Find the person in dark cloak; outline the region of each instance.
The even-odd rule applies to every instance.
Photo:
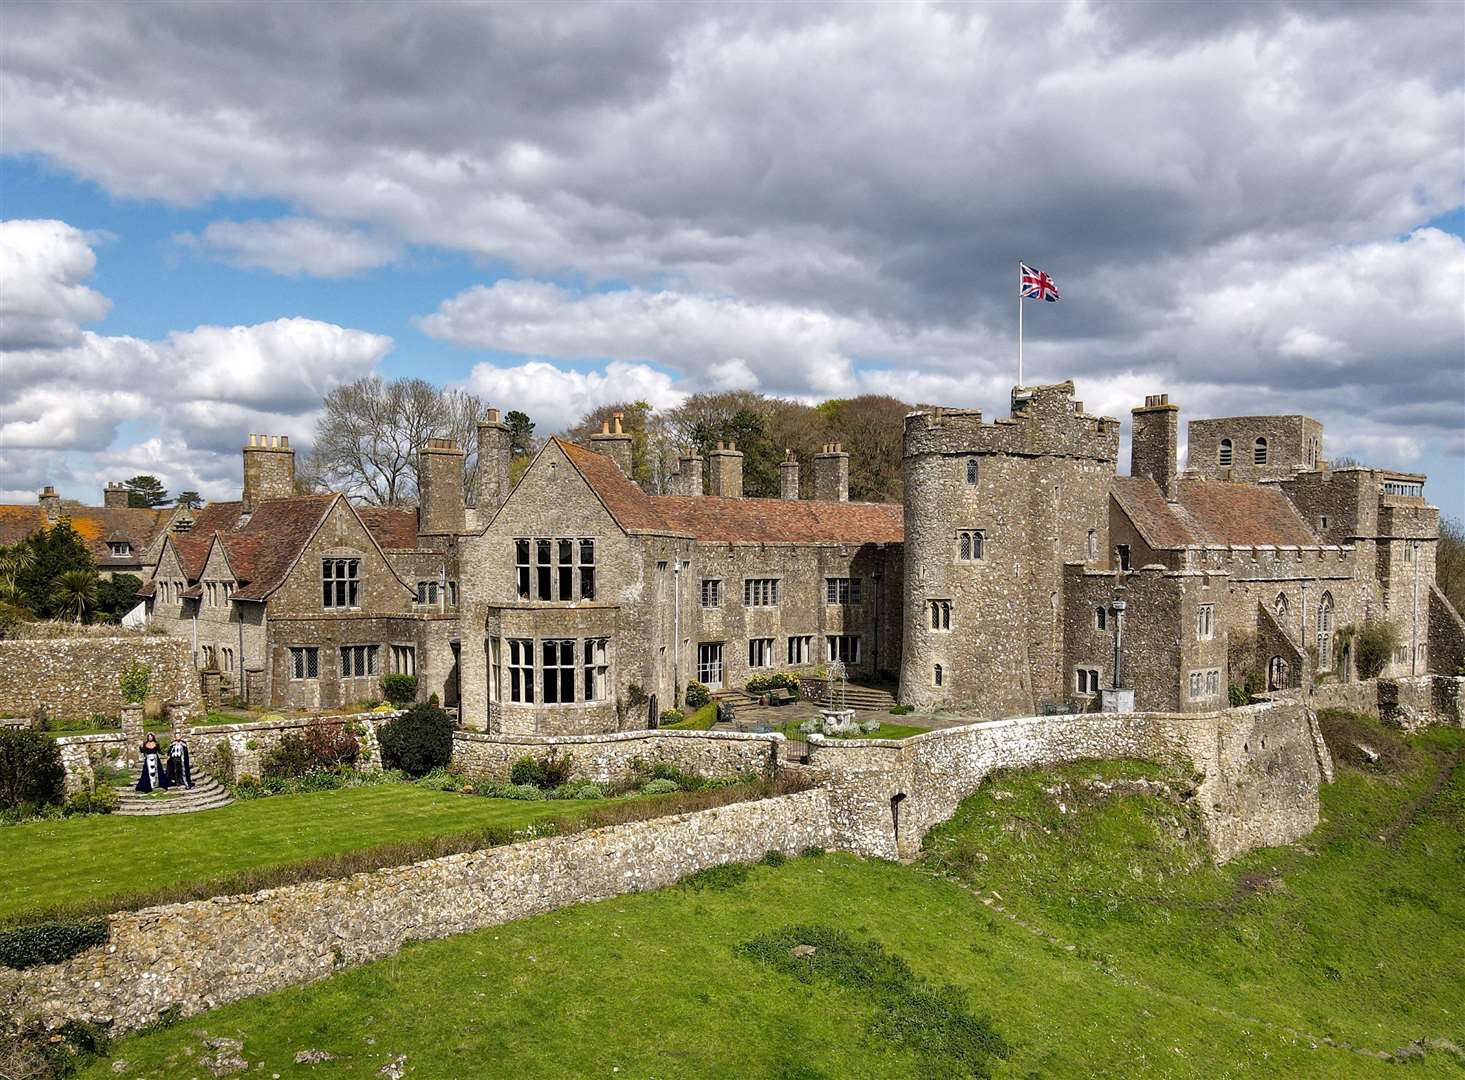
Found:
[[[146,793],[167,788],[169,785],[166,773],[165,754],[154,733],[149,732],[140,748],[141,761],[140,776],[135,788],[136,791]]]
[[[194,785],[191,775],[191,766],[188,747],[181,737],[175,736],[168,749],[165,770],[166,786],[172,787],[182,785],[192,789]]]

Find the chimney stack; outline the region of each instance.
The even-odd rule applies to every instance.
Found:
[[[814,496],[817,501],[849,501],[849,454],[843,451],[841,443],[826,443],[814,460],[815,489]]]
[[[737,450],[735,441],[726,445],[720,440],[717,448],[709,453],[710,465],[709,494],[729,498],[743,498],[743,454]]]
[[[799,500],[800,468],[799,463],[791,449],[786,449],[786,458],[779,464],[780,474],[780,497],[784,500]]]
[[[295,452],[289,445],[288,436],[269,436],[251,433],[243,450],[243,511],[250,514],[261,502],[271,499],[291,498],[295,493]]]
[[[624,413],[616,410],[609,421],[602,421],[601,433],[591,435],[590,440],[592,449],[615,462],[627,478],[633,478],[633,436],[623,430]]]
[[[124,482],[109,482],[104,486],[103,497],[103,507],[108,508],[126,508],[129,504],[129,490]]]
[[[418,474],[419,501],[418,534],[441,535],[460,533],[465,529],[465,506],[463,494],[463,469],[465,454],[451,439],[430,438],[420,451]]]
[[[485,525],[507,498],[510,490],[510,474],[511,442],[509,428],[501,419],[499,410],[491,407],[477,426],[477,441],[478,453],[475,498],[479,526]]]
[[[704,494],[703,474],[704,466],[702,457],[688,449],[679,454],[678,467],[673,479],[671,494],[685,496],[700,496]]]
[[[1167,393],[1146,396],[1145,406],[1132,409],[1131,477],[1149,477],[1155,481],[1167,501],[1174,501],[1178,496],[1177,480],[1178,434],[1178,407],[1169,403]]]
[[[38,503],[48,519],[54,520],[59,516],[61,508],[61,499],[54,486],[49,484],[44,486],[38,497]]]

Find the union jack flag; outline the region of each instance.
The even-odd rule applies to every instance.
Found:
[[[1036,299],[1053,302],[1061,299],[1057,286],[1047,273],[1020,262],[1020,298],[1029,299]]]

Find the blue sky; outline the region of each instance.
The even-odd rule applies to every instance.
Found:
[[[1039,28],[1015,8],[905,5],[758,7],[360,8],[345,27],[322,6],[10,6],[0,59],[4,111],[0,182],[7,284],[0,298],[0,497],[24,499],[43,481],[90,500],[103,480],[147,470],[218,497],[238,487],[237,447],[249,430],[280,431],[307,446],[321,392],[371,371],[464,385],[500,408],[523,408],[552,431],[601,402],[639,396],[668,407],[696,390],[743,388],[810,399],[870,392],[1002,412],[1014,374],[1014,263],[1020,257],[1053,273],[1066,299],[1028,312],[1029,381],[1073,378],[1089,408],[1122,417],[1148,393],[1168,391],[1188,416],[1302,411],[1325,421],[1329,453],[1431,474],[1428,493],[1448,514],[1465,515],[1465,176],[1460,7],[1446,4],[1206,6],[1062,3]]]

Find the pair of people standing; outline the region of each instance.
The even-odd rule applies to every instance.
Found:
[[[140,748],[141,762],[140,776],[135,789],[145,793],[177,786],[193,787],[188,746],[177,736],[166,749],[162,747],[154,733],[149,732]]]

